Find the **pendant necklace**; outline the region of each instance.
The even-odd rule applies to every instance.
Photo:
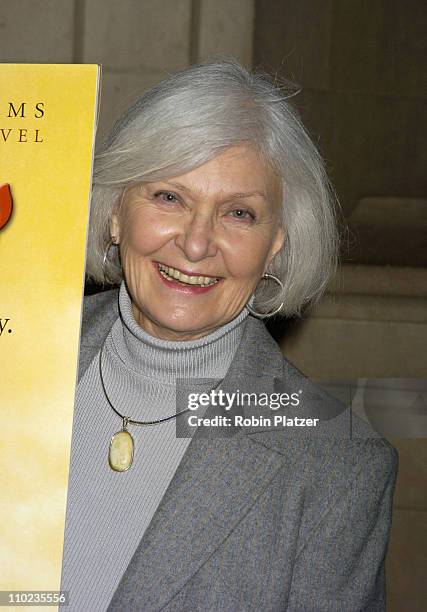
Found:
[[[132,466],[134,454],[134,441],[132,436],[128,430],[128,424],[144,426],[154,425],[168,421],[190,410],[190,407],[181,411],[160,419],[151,421],[139,421],[123,415],[114,407],[106,391],[102,370],[102,355],[105,343],[105,340],[99,353],[99,368],[101,384],[104,394],[110,406],[113,410],[122,420],[122,429],[114,434],[110,440],[108,456],[109,467],[113,470],[119,472],[123,472],[128,470]]]

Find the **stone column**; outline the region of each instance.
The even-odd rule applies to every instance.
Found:
[[[83,4],[83,46],[82,61],[101,63],[103,67],[100,125],[98,133],[101,137],[110,127],[114,118],[142,93],[171,73],[188,66],[190,58],[190,34],[192,18],[192,0],[80,0]]]
[[[232,56],[246,66],[251,68],[252,62],[253,34],[254,28],[255,0],[192,0],[191,61],[205,60],[214,56]]]

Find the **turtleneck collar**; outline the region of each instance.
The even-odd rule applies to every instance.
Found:
[[[173,384],[177,378],[223,378],[228,370],[243,334],[245,324],[249,313],[246,306],[236,318],[207,335],[199,339],[190,341],[172,341],[159,339],[149,334],[138,325],[133,315],[131,299],[124,282],[122,282],[119,294],[119,306],[120,318],[112,331],[112,348],[126,369],[135,374],[161,382]]]

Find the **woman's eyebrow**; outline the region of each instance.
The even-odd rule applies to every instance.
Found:
[[[248,193],[241,192],[233,193],[226,197],[230,197],[230,199],[235,199],[253,197],[255,196],[260,197],[266,200],[267,199],[265,194],[261,192],[257,191],[252,191],[254,192],[246,192]]]
[[[255,196],[263,198],[264,200],[268,200],[265,194],[261,192],[257,191],[253,191],[251,192],[244,192],[228,193],[224,193],[222,197],[226,200],[233,199],[239,199],[253,197]],[[164,181],[169,185],[174,188],[180,190],[189,194],[192,194],[192,190],[178,182],[172,181]]]

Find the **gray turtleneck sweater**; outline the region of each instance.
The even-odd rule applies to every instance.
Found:
[[[100,361],[98,353],[77,387],[74,418],[61,585],[61,589],[69,591],[69,612],[88,610],[92,612],[105,611],[189,444],[191,438],[176,438],[176,419],[147,427],[128,425],[135,443],[134,463],[127,472],[113,472],[108,463],[108,449],[111,436],[121,429],[122,423],[107,401],[100,379]],[[203,338],[194,341],[174,342],[157,339],[145,332],[135,321],[129,295],[123,282],[119,295],[119,317],[113,326],[102,350],[102,372],[105,389],[112,404],[120,413],[136,420],[156,420],[176,412],[175,379],[223,379],[231,363],[243,333],[248,312],[246,308],[232,321]],[[199,390],[194,382],[195,391],[207,389],[201,382]]]

